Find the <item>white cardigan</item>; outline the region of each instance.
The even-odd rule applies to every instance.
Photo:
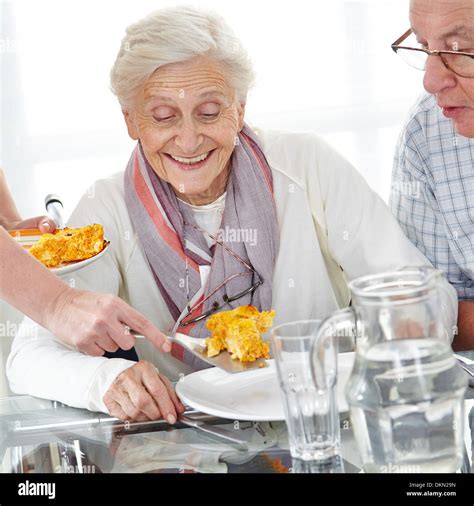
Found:
[[[334,150],[312,133],[258,132],[262,147],[273,173],[274,189],[280,235],[280,244],[273,281],[273,307],[276,311],[276,323],[303,319],[320,318],[348,303],[347,289],[338,266],[342,268],[348,280],[368,274],[398,269],[408,265],[424,265],[429,263],[404,235],[380,197],[372,191],[357,171]],[[69,226],[76,227],[96,222],[104,225],[107,238],[111,241],[110,251],[100,260],[64,279],[74,287],[117,294],[165,332],[172,328],[173,320],[155,283],[131,223],[124,200],[123,171],[94,184],[94,192],[88,192],[80,201],[69,222]],[[31,332],[19,332],[14,341],[7,365],[7,373],[12,391],[57,400],[76,407],[106,412],[103,396],[119,373],[135,363],[127,360],[88,356],[67,347],[46,330],[37,325],[37,336],[31,338]],[[190,368],[169,355],[161,353],[145,340],[140,339],[136,346],[139,357],[152,362],[172,380],[190,372]],[[457,298],[454,290],[446,282],[448,295],[444,298],[442,311],[445,326],[450,333],[457,320]],[[25,319],[23,325],[32,325],[31,320]]]

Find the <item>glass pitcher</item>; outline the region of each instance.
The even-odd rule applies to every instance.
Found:
[[[334,344],[343,334],[340,329],[349,329],[355,335],[356,353],[354,367],[346,388],[346,396],[349,405],[352,425],[365,472],[407,472],[411,473],[430,472],[454,472],[461,467],[464,449],[463,434],[463,399],[467,385],[467,379],[454,358],[446,329],[441,325],[440,310],[440,293],[445,288],[441,283],[442,273],[429,267],[422,267],[358,278],[349,283],[352,296],[352,307],[335,313],[323,322],[314,341],[311,353],[315,382],[323,384],[328,362],[334,362],[337,348]]]

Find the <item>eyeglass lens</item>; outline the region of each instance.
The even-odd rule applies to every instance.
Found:
[[[474,77],[474,59],[466,55],[449,53],[443,53],[438,57],[441,57],[444,63],[449,69],[458,74],[465,77]],[[427,61],[429,55],[424,52],[411,49],[398,48],[397,52],[408,65],[420,70],[425,70]]]

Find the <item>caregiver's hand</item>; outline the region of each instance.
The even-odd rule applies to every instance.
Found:
[[[145,421],[163,418],[171,424],[175,423],[179,414],[184,412],[185,408],[178,399],[172,385],[166,377],[158,372],[154,365],[146,361],[141,361],[119,374],[104,396],[103,400],[111,415],[122,420],[135,421]]]
[[[121,348],[125,350],[131,349],[135,343],[135,337],[129,333],[131,329],[147,338],[154,346],[164,352],[170,352],[171,345],[166,338],[150,321],[119,298],[112,295],[73,289],[66,286],[57,297],[49,311],[45,325],[50,331],[62,341],[89,355],[100,356],[106,352],[114,352]]]
[[[11,222],[5,227],[7,230],[28,229],[39,229],[43,233],[52,233],[56,228],[56,223],[50,217],[46,216],[37,216],[29,219]]]

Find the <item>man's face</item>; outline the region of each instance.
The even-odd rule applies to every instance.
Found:
[[[218,183],[225,180],[238,132],[243,128],[244,105],[237,101],[233,89],[228,82],[226,70],[221,63],[206,57],[200,57],[190,61],[165,65],[154,72],[145,83],[131,112],[124,112],[131,138],[140,139],[147,159],[156,173],[165,181],[169,183],[180,196],[193,203],[201,204],[213,197],[213,188],[218,188],[223,185]]]
[[[410,7],[410,20],[412,29],[417,37],[418,42],[431,50],[453,50],[474,53],[474,0],[411,0]],[[474,137],[474,78],[460,77],[445,67],[439,56],[430,56],[427,61],[424,79],[424,86],[426,90],[434,95],[445,116],[451,118],[457,131],[467,137]]]

